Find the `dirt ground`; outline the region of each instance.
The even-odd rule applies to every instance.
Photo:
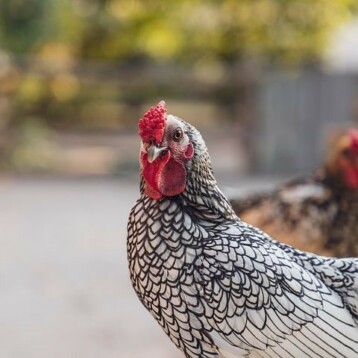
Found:
[[[182,356],[171,343],[159,326],[139,302],[130,284],[126,256],[126,225],[129,212],[138,195],[137,179],[129,181],[106,179],[94,180],[68,179],[64,180],[54,179],[0,179],[0,357],[13,358],[167,358],[178,358]]]
[[[107,180],[13,180],[0,180],[0,357],[13,358],[82,358],[140,358],[175,358],[181,356],[154,320],[141,305],[131,287],[128,275],[126,255],[126,224],[129,211],[137,196],[137,184]]]

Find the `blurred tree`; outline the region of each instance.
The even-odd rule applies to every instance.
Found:
[[[168,97],[204,98],[222,104],[221,109],[230,113],[226,117],[235,119],[252,118],[251,114],[245,111],[253,97],[251,74],[236,65],[248,59],[264,60],[264,62],[296,65],[319,62],[323,49],[330,34],[340,23],[350,19],[356,0],[108,0],[0,0],[0,135],[0,158],[2,148],[8,148],[9,128],[21,125],[25,128],[32,128],[33,117],[39,123],[46,123],[55,126],[96,126],[109,127],[128,118],[136,118],[140,105],[150,98],[159,97],[164,93]],[[32,142],[27,140],[35,132],[26,130],[18,141],[23,141],[24,157],[28,158],[28,148],[32,148]],[[153,64],[150,71],[139,72],[147,62]],[[164,63],[183,63],[182,67],[161,66]],[[3,64],[2,54],[9,60],[8,66]],[[108,71],[102,64],[106,62],[112,63]],[[38,136],[45,136],[46,131],[36,131]],[[118,71],[119,63],[127,65]]]
[[[89,103],[81,81],[73,70],[73,64],[83,60],[118,63],[125,63],[136,66],[150,62],[177,62],[191,65],[191,69],[200,76],[200,68],[219,67],[220,77],[228,87],[216,89],[215,100],[224,104],[222,108],[232,111],[230,118],[236,118],[235,110],[240,104],[232,104],[239,98],[252,97],[245,82],[240,76],[246,76],[245,71],[238,70],[236,64],[244,59],[262,59],[266,61],[290,64],[315,63],[319,61],[328,36],[338,24],[351,17],[354,0],[164,0],[0,0],[0,49],[13,54],[20,59],[28,53],[35,54],[32,58],[43,60],[40,65],[25,62],[25,76],[18,82],[18,90],[13,90],[11,95],[15,95],[16,111],[11,112],[18,119],[12,123],[23,123],[27,116],[45,117],[52,123],[63,121],[70,122],[74,115],[78,123],[83,103]],[[121,89],[115,86],[102,95],[116,102],[119,96],[134,107],[158,90],[148,78],[145,86]],[[87,80],[86,86],[100,98],[97,85],[89,85]],[[190,89],[186,89],[182,96],[190,96]]]
[[[14,53],[29,51],[35,43],[43,39],[43,28],[46,2],[41,0],[0,0],[0,47]]]
[[[200,59],[211,60],[222,60],[232,62],[247,56],[259,56],[270,60],[297,63],[319,59],[328,36],[339,23],[348,19],[354,0],[239,0],[206,1],[200,0],[155,0],[150,2],[143,0],[63,0],[56,5],[57,27],[62,29],[60,37],[77,48],[79,57],[97,59],[132,60],[164,60],[195,61]]]
[[[349,18],[355,0],[209,0],[156,0],[150,1],[136,0],[0,0],[0,45],[7,50],[18,53],[34,50],[53,42],[61,42],[71,47],[79,58],[121,60],[164,60],[195,61],[199,59],[233,61],[248,56],[259,56],[270,60],[297,63],[319,59],[329,34],[339,23]]]

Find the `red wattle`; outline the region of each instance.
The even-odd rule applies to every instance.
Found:
[[[163,169],[163,168],[170,158],[170,153],[169,152],[163,157],[157,158],[154,162],[150,163],[147,158],[147,153],[141,153],[142,173],[146,183],[146,194],[150,197],[157,200],[162,196],[158,188],[158,177]]]
[[[172,158],[168,162],[163,168],[159,174],[158,179],[158,188],[161,193],[166,196],[173,196],[177,195],[181,193],[185,190],[186,184],[186,169],[182,163]]]
[[[145,185],[145,192],[147,196],[155,200],[158,200],[162,198],[163,196],[162,194],[155,190],[147,183]]]
[[[141,153],[142,173],[145,180],[145,191],[147,195],[153,199],[158,200],[163,196],[174,196],[184,192],[186,185],[186,169],[182,163],[172,158],[169,151],[164,157],[158,158],[153,162],[149,164],[147,157],[147,153]]]

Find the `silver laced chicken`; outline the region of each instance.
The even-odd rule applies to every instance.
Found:
[[[330,259],[303,252],[273,240],[260,230],[241,221],[234,212],[230,204],[217,185],[206,146],[200,134],[194,127],[175,116],[166,114],[165,102],[160,102],[157,106],[150,108],[139,122],[139,132],[141,139],[140,160],[141,170],[140,197],[131,211],[128,224],[127,246],[130,276],[134,289],[142,303],[157,321],[175,345],[188,357],[214,358],[253,357],[281,358],[358,357],[358,259]]]

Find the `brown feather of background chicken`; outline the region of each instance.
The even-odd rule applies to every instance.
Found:
[[[323,165],[312,177],[294,180],[283,185],[272,192],[255,194],[245,198],[237,198],[230,201],[237,215],[244,221],[258,227],[274,238],[301,250],[327,256],[346,257],[358,256],[358,188],[347,184],[345,178],[345,168],[353,165],[358,172],[358,152],[352,144],[352,134],[358,141],[358,131],[352,130],[347,134],[340,135],[330,149]]]

